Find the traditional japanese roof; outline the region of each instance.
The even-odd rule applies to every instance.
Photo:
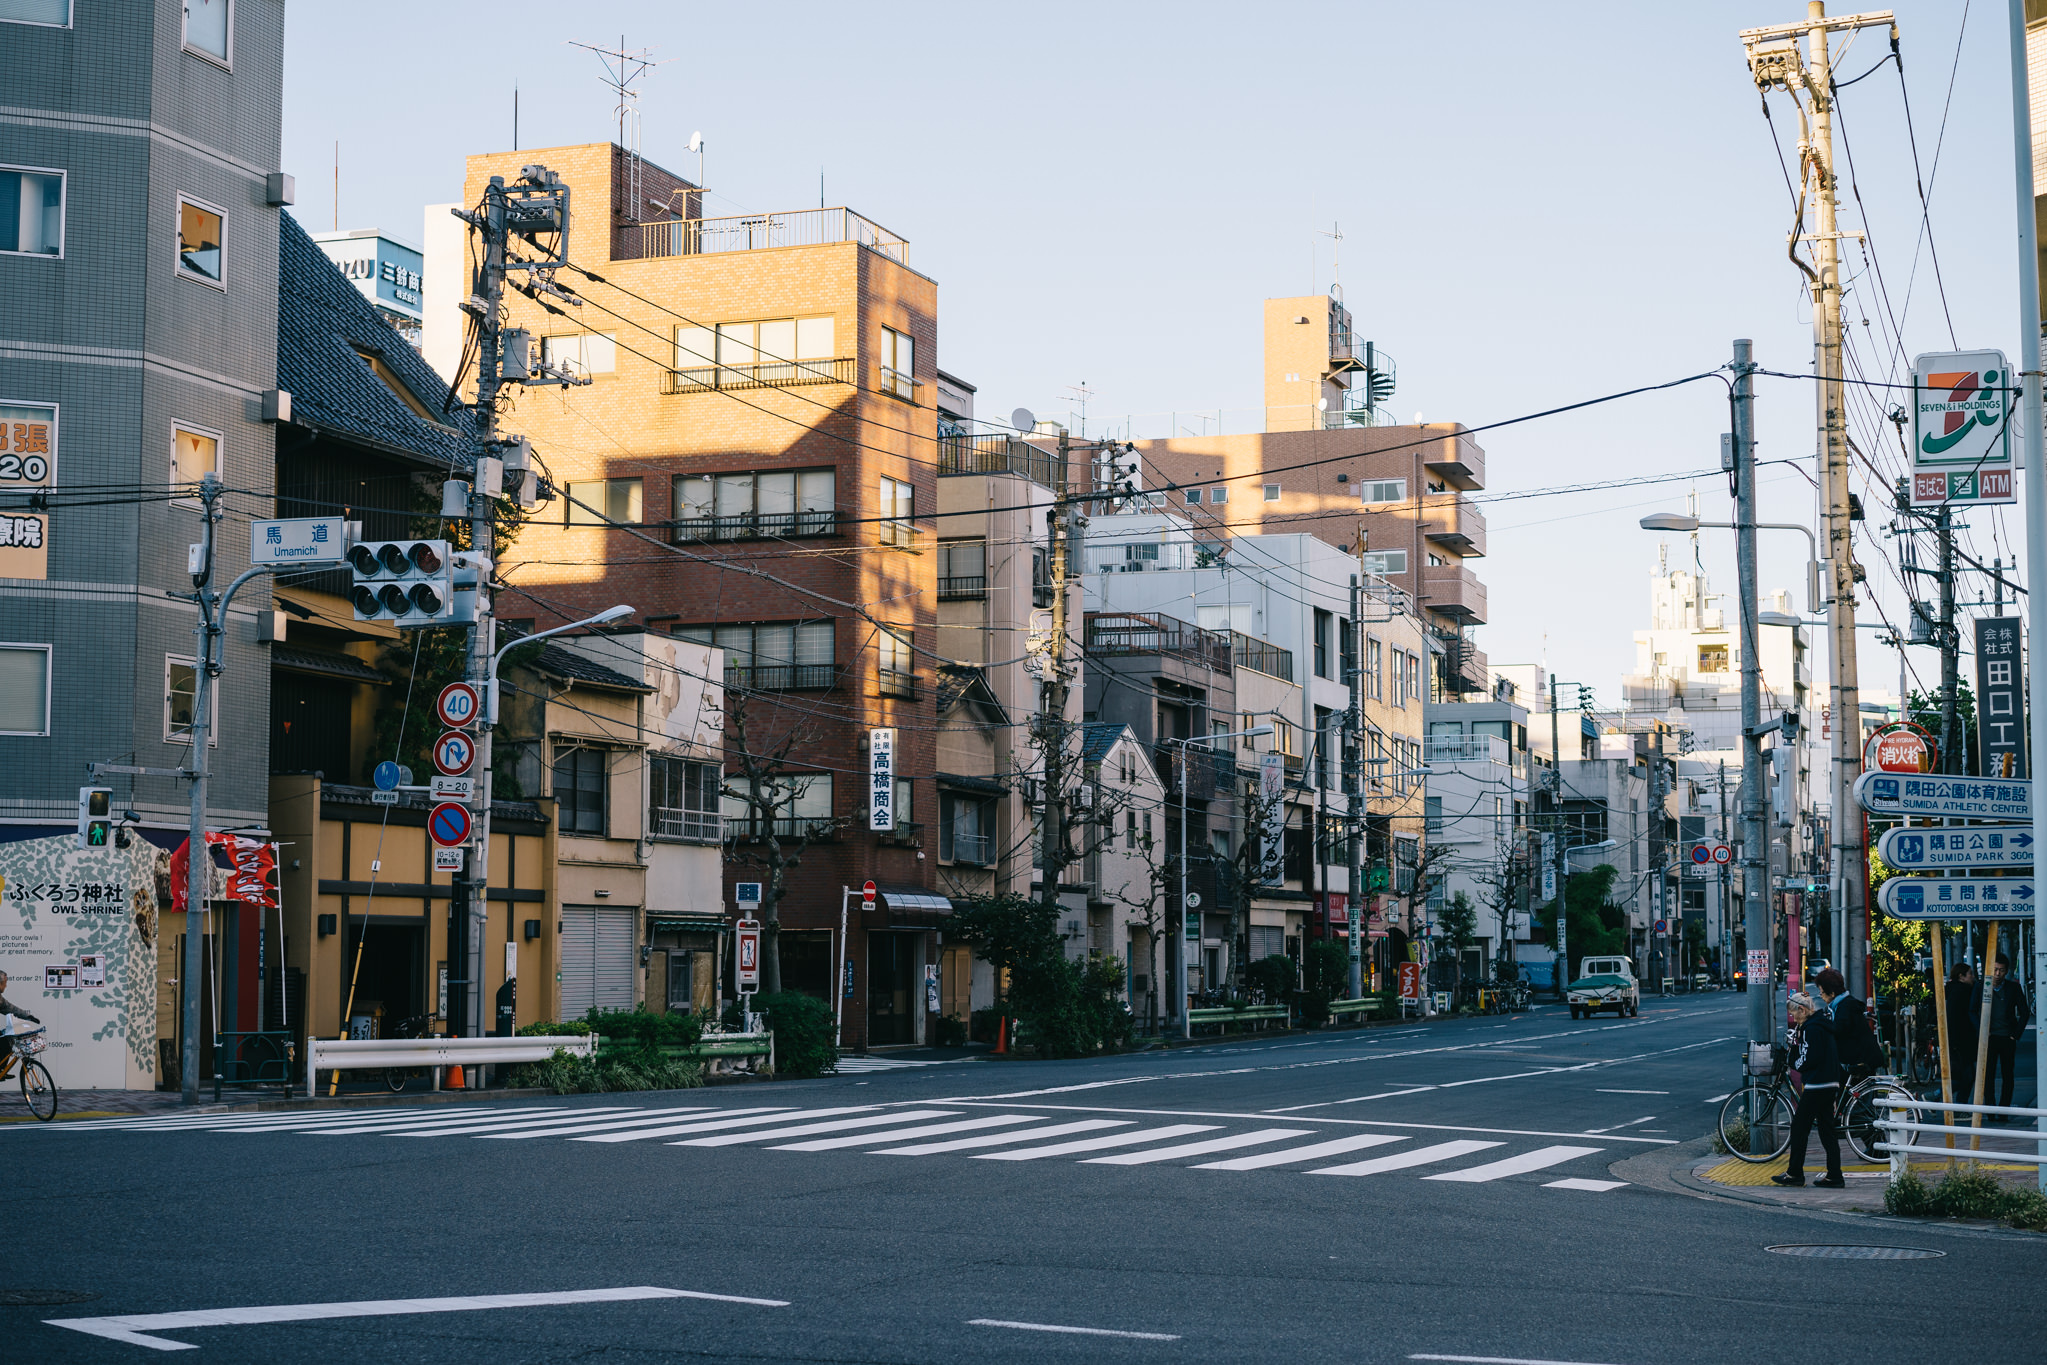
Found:
[[[541,646],[537,655],[527,665],[551,676],[590,686],[597,686],[613,690],[652,693],[654,689],[612,669],[549,643]]]
[[[936,712],[941,718],[963,703],[970,704],[982,713],[982,718],[987,724],[998,725],[1007,723],[1006,713],[987,681],[985,671],[980,667],[949,663],[939,665],[936,695]]]
[[[1114,746],[1117,740],[1128,728],[1127,724],[1110,722],[1088,722],[1083,725],[1082,757],[1085,763],[1100,763]]]

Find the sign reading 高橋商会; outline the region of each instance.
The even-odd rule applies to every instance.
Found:
[[[2003,352],[1981,351],[1922,354],[1915,359],[1914,426],[1910,499],[1913,506],[2008,503],[2015,501],[2009,433],[2016,390]]]
[[[870,729],[870,830],[893,831],[897,822],[894,799],[896,775],[894,746],[895,748],[896,729],[884,727]]]

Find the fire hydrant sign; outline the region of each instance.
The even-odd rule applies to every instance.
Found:
[[[758,989],[760,978],[760,952],[761,930],[758,921],[742,920],[737,927],[735,935],[735,961],[738,988],[741,994],[750,994]]]

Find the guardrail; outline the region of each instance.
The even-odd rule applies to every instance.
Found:
[[[555,1035],[520,1037],[436,1037],[413,1039],[338,1040],[315,1038],[307,1039],[305,1075],[308,1099],[315,1096],[317,1074],[322,1071],[375,1070],[397,1067],[429,1067],[435,1070],[435,1089],[439,1089],[442,1067],[545,1061],[559,1051],[593,1059],[600,1041],[596,1036]]]
[[[1284,1005],[1265,1005],[1235,1009],[1224,1007],[1189,1009],[1188,1016],[1190,1027],[1211,1024],[1225,1025],[1244,1022],[1287,1022],[1290,1016],[1289,1008]]]
[[[2047,1118],[2047,1109],[1973,1105],[1936,1099],[1920,1100],[1889,1093],[1879,1101],[1891,1116],[1874,1125],[1886,1133],[1904,1135],[1906,1143],[1886,1141],[1883,1147],[1890,1158],[1890,1177],[1896,1181],[1908,1172],[1908,1158],[1913,1155],[1980,1160],[1988,1158],[2040,1165],[2047,1164],[2047,1133],[2026,1134],[2022,1131],[1994,1133],[1980,1127],[1933,1124],[1903,1117],[1909,1111],[1939,1111],[1948,1116],[1956,1113],[2040,1119]],[[1924,1133],[1977,1137],[1992,1136],[2035,1142],[2035,1152],[1973,1148],[1917,1146],[1911,1140]]]
[[[1387,1000],[1386,996],[1374,995],[1354,999],[1334,1000],[1329,1003],[1329,1012],[1332,1019],[1339,1018],[1348,1015],[1362,1015],[1376,1011],[1384,1006]]]

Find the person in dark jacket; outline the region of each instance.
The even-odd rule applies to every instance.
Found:
[[[1846,1188],[1841,1166],[1840,1137],[1835,1111],[1843,1075],[1835,1044],[1833,1021],[1804,992],[1794,992],[1790,998],[1790,1018],[1797,1031],[1791,1065],[1801,1076],[1803,1087],[1792,1121],[1787,1172],[1771,1177],[1773,1183],[1785,1186],[1806,1186],[1804,1164],[1812,1129],[1817,1123],[1827,1165],[1826,1176],[1812,1183],[1821,1188]]]
[[[20,1018],[36,1024],[42,1023],[37,1017],[7,1002],[4,994],[8,979],[6,972],[0,972],[0,1066],[4,1066],[13,1051],[13,1018]]]
[[[1832,1022],[1839,1061],[1851,1080],[1858,1081],[1879,1070],[1883,1064],[1882,1050],[1871,1028],[1865,1002],[1849,993],[1843,976],[1836,968],[1828,967],[1816,974],[1814,981],[1823,1001],[1822,1008]]]
[[[2009,975],[2010,962],[2007,955],[1999,953],[1992,967],[1991,1014],[1985,1103],[2011,1108],[2015,1091],[2017,1046],[2029,1020],[2029,1009],[2024,990]],[[1990,1116],[1990,1122],[2004,1122],[2003,1116]],[[2002,1073],[2001,1092],[1998,1079]]]
[[[1973,968],[1964,962],[1954,965],[1946,990],[1947,1040],[1952,1097],[1957,1102],[1968,1102],[1972,1096],[1977,1065],[1978,1022],[1980,1018],[1980,993]]]

